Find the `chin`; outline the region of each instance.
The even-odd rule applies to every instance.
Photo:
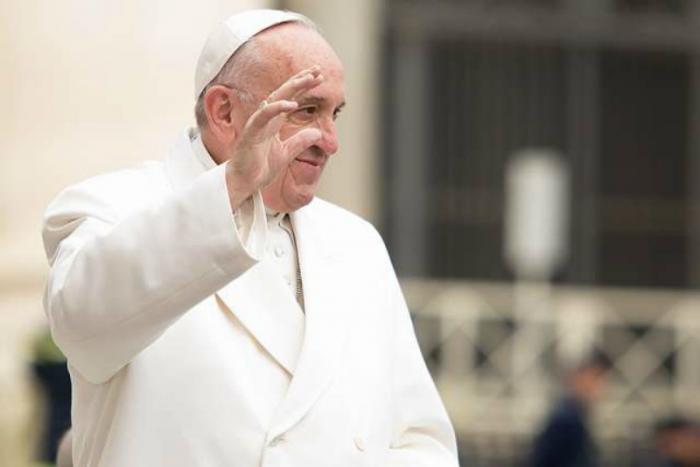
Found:
[[[300,190],[295,192],[290,198],[287,204],[290,206],[290,210],[293,211],[298,209],[309,204],[313,200],[315,196],[315,190],[311,189],[309,190]]]

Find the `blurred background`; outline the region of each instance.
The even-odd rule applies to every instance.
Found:
[[[371,220],[384,235],[404,287],[424,354],[460,438],[462,466],[522,466],[552,441],[551,428],[572,415],[570,400],[581,406],[586,447],[605,466],[696,465],[700,439],[696,418],[700,416],[700,133],[700,2],[693,0],[217,0],[182,1],[4,0],[0,27],[0,205],[0,467],[38,466],[51,414],[57,431],[65,424],[65,381],[60,380],[61,356],[46,337],[41,295],[47,269],[40,237],[42,211],[61,188],[95,174],[163,156],[185,126],[193,125],[193,71],[200,48],[215,22],[248,7],[275,7],[300,11],[315,20],[346,65],[347,106],[339,122],[341,149],[324,175],[321,195]],[[585,373],[603,361],[601,372]],[[683,442],[673,437],[683,427]]]

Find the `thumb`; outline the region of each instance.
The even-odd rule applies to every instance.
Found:
[[[288,161],[290,161],[320,140],[322,136],[321,131],[316,128],[308,128],[301,130],[292,136],[286,139],[283,143],[286,157]]]

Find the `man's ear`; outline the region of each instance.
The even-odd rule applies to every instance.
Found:
[[[233,110],[239,103],[235,95],[230,88],[220,85],[212,85],[206,92],[204,96],[204,106],[209,130],[224,140],[235,139],[236,135],[235,123],[233,117]]]

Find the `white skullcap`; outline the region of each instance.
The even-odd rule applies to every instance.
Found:
[[[249,10],[232,16],[217,26],[209,36],[198,59],[195,74],[195,99],[197,99],[204,89],[217,75],[232,55],[251,38],[262,31],[275,25],[287,22],[301,22],[307,24],[311,24],[310,20],[302,15],[294,12],[268,9],[258,9],[256,10]]]

